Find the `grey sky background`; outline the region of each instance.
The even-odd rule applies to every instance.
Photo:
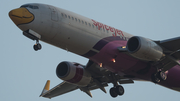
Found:
[[[0,52],[0,101],[50,101],[49,99],[39,97],[40,94],[45,84],[46,80],[51,80],[51,88],[62,82],[55,74],[56,67],[60,62],[65,61],[77,62],[86,65],[88,59],[79,56],[43,42],[41,42],[42,46],[42,50],[36,52],[32,49],[35,42],[27,38],[22,35],[22,31],[9,19],[8,12],[11,10],[19,7],[23,4],[30,3],[42,3],[51,5],[71,11],[93,19],[95,20],[124,31],[134,35],[141,36],[155,40],[162,40],[175,37],[179,37],[180,31],[180,11],[180,0],[1,0],[0,7],[1,16],[0,19],[0,47],[1,45]],[[135,81],[135,84],[123,85],[125,89],[125,93],[122,97],[112,98],[109,94],[109,90],[112,85],[113,84],[109,84],[109,87],[105,87],[108,93],[104,94],[100,89],[92,91],[93,97],[92,99],[87,95],[79,90],[74,91],[70,93],[51,99],[51,101],[72,101],[72,100],[79,101],[146,101],[171,101],[179,101],[180,97],[180,92],[174,91],[150,82],[145,82]]]

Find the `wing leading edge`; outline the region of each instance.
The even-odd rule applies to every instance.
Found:
[[[175,37],[177,38],[173,38],[165,40],[159,41],[154,41],[163,48],[163,51],[165,55],[165,57],[161,59],[161,60],[154,64],[155,65],[159,68],[163,70],[164,71],[166,71],[170,69],[176,65],[180,65],[180,61],[179,63],[180,57],[180,37]]]
[[[42,92],[42,94],[40,96],[47,98],[51,98],[50,99],[57,96],[67,93],[71,91],[73,91],[79,88],[75,85],[70,84],[64,81],[64,82],[61,83],[50,90],[46,91],[47,92]],[[46,84],[47,86],[47,83]]]
[[[49,90],[48,89],[50,81],[48,80],[46,84],[40,97],[51,98],[67,93],[73,91],[77,89],[79,89],[84,92],[91,97],[92,97],[91,90],[100,89],[105,93],[106,93],[105,87],[107,87],[109,82],[110,83],[119,82],[119,84],[127,84],[134,83],[134,81],[130,79],[122,77],[107,70],[100,67],[95,63],[93,61],[89,60],[89,61],[85,67],[83,68],[86,70],[90,73],[92,77],[92,81],[86,86],[80,86],[66,82],[67,81],[64,81],[58,85],[53,88]]]

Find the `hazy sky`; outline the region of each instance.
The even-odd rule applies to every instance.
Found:
[[[0,101],[50,101],[49,99],[43,98],[39,96],[45,84],[46,80],[51,80],[51,88],[62,82],[55,74],[56,67],[60,62],[64,61],[68,61],[77,62],[85,65],[87,63],[88,59],[79,56],[61,49],[53,46],[46,43],[41,42],[42,46],[42,50],[36,52],[32,49],[35,42],[27,38],[22,35],[22,31],[9,19],[8,12],[11,10],[19,7],[23,4],[30,3],[41,3],[48,4],[65,9],[69,10],[82,15],[93,19],[108,25],[124,31],[134,35],[141,36],[155,40],[162,40],[175,37],[179,37],[180,31],[179,27],[180,27],[180,0],[1,0],[0,7],[1,16],[0,19],[0,44],[1,48],[0,51]],[[179,101],[180,97],[180,92],[174,91],[155,84],[150,82],[138,82],[136,80],[134,84],[123,85],[125,89],[125,93],[122,97],[112,98],[109,94],[109,90],[112,85],[113,84],[109,84],[109,87],[105,87],[108,92],[106,95],[100,89],[92,91],[93,97],[92,99],[87,95],[79,90],[74,91],[70,93],[51,99],[51,101],[73,101],[71,100],[80,101],[147,101]]]

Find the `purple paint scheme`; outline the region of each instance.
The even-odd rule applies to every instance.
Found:
[[[128,41],[120,40],[116,40],[108,43],[100,50],[100,52],[93,56],[88,59],[90,59],[98,63],[102,63],[103,68],[107,68],[109,70],[122,76],[124,76],[133,79],[139,78],[143,80],[151,81],[151,76],[155,71],[156,73],[156,68],[147,63],[134,58],[133,57],[126,54],[122,53],[117,50],[117,47],[126,46],[127,42]],[[180,78],[179,80],[180,74],[180,66],[176,66],[172,68],[167,72],[168,76],[167,80],[161,82],[160,85],[176,90],[175,88],[180,88]],[[114,59],[118,62],[115,62],[115,63],[110,60]]]
[[[151,81],[158,84],[171,89],[175,90],[180,91],[180,63],[176,61],[180,58],[179,51],[180,47],[177,45],[172,47],[171,45],[175,43],[180,43],[180,37],[178,38],[170,39],[162,41],[155,41],[145,38],[138,36],[134,36],[114,28],[71,12],[58,8],[49,5],[39,4],[25,4],[19,8],[9,12],[9,16],[22,31],[25,36],[33,40],[36,40],[36,43],[33,47],[35,51],[41,50],[41,45],[38,40],[40,40],[56,46],[60,48],[65,49],[74,53],[90,59],[86,67],[77,63],[69,62],[62,62],[57,66],[56,71],[57,76],[64,81],[62,83],[50,90],[42,93],[41,96],[45,97],[50,98],[78,89],[86,93],[91,97],[92,97],[90,90],[92,90],[100,88],[103,92],[107,92],[104,87],[108,86],[108,83],[113,83],[114,87],[110,88],[110,96],[115,97],[120,96],[124,94],[124,88],[117,83],[120,77],[129,78],[128,80],[124,80],[125,83],[133,83],[133,80],[140,80]],[[30,14],[31,21],[26,20],[28,14]],[[100,67],[105,68],[110,71],[101,71]],[[161,65],[156,67],[154,65],[156,63]],[[170,46],[169,50],[165,49]],[[116,75],[119,77],[117,81]],[[128,44],[126,43],[129,38]],[[30,11],[33,12],[31,15]],[[43,19],[40,17],[44,16]],[[167,63],[166,59],[169,61]],[[45,30],[41,30],[45,28]],[[75,22],[74,17],[76,20]],[[95,75],[100,74],[102,75]]]

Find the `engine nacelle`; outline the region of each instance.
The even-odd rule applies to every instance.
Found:
[[[57,67],[56,72],[57,76],[61,79],[70,83],[80,86],[86,86],[90,83],[91,79],[91,75],[84,69],[82,65],[76,63],[68,62],[61,62]]]
[[[151,40],[149,39],[137,36],[133,36],[135,37],[130,38],[127,43],[127,47],[126,45],[128,51],[130,54],[131,55],[136,58],[147,61],[157,61],[161,59],[163,55],[163,51],[161,47],[157,44]]]

